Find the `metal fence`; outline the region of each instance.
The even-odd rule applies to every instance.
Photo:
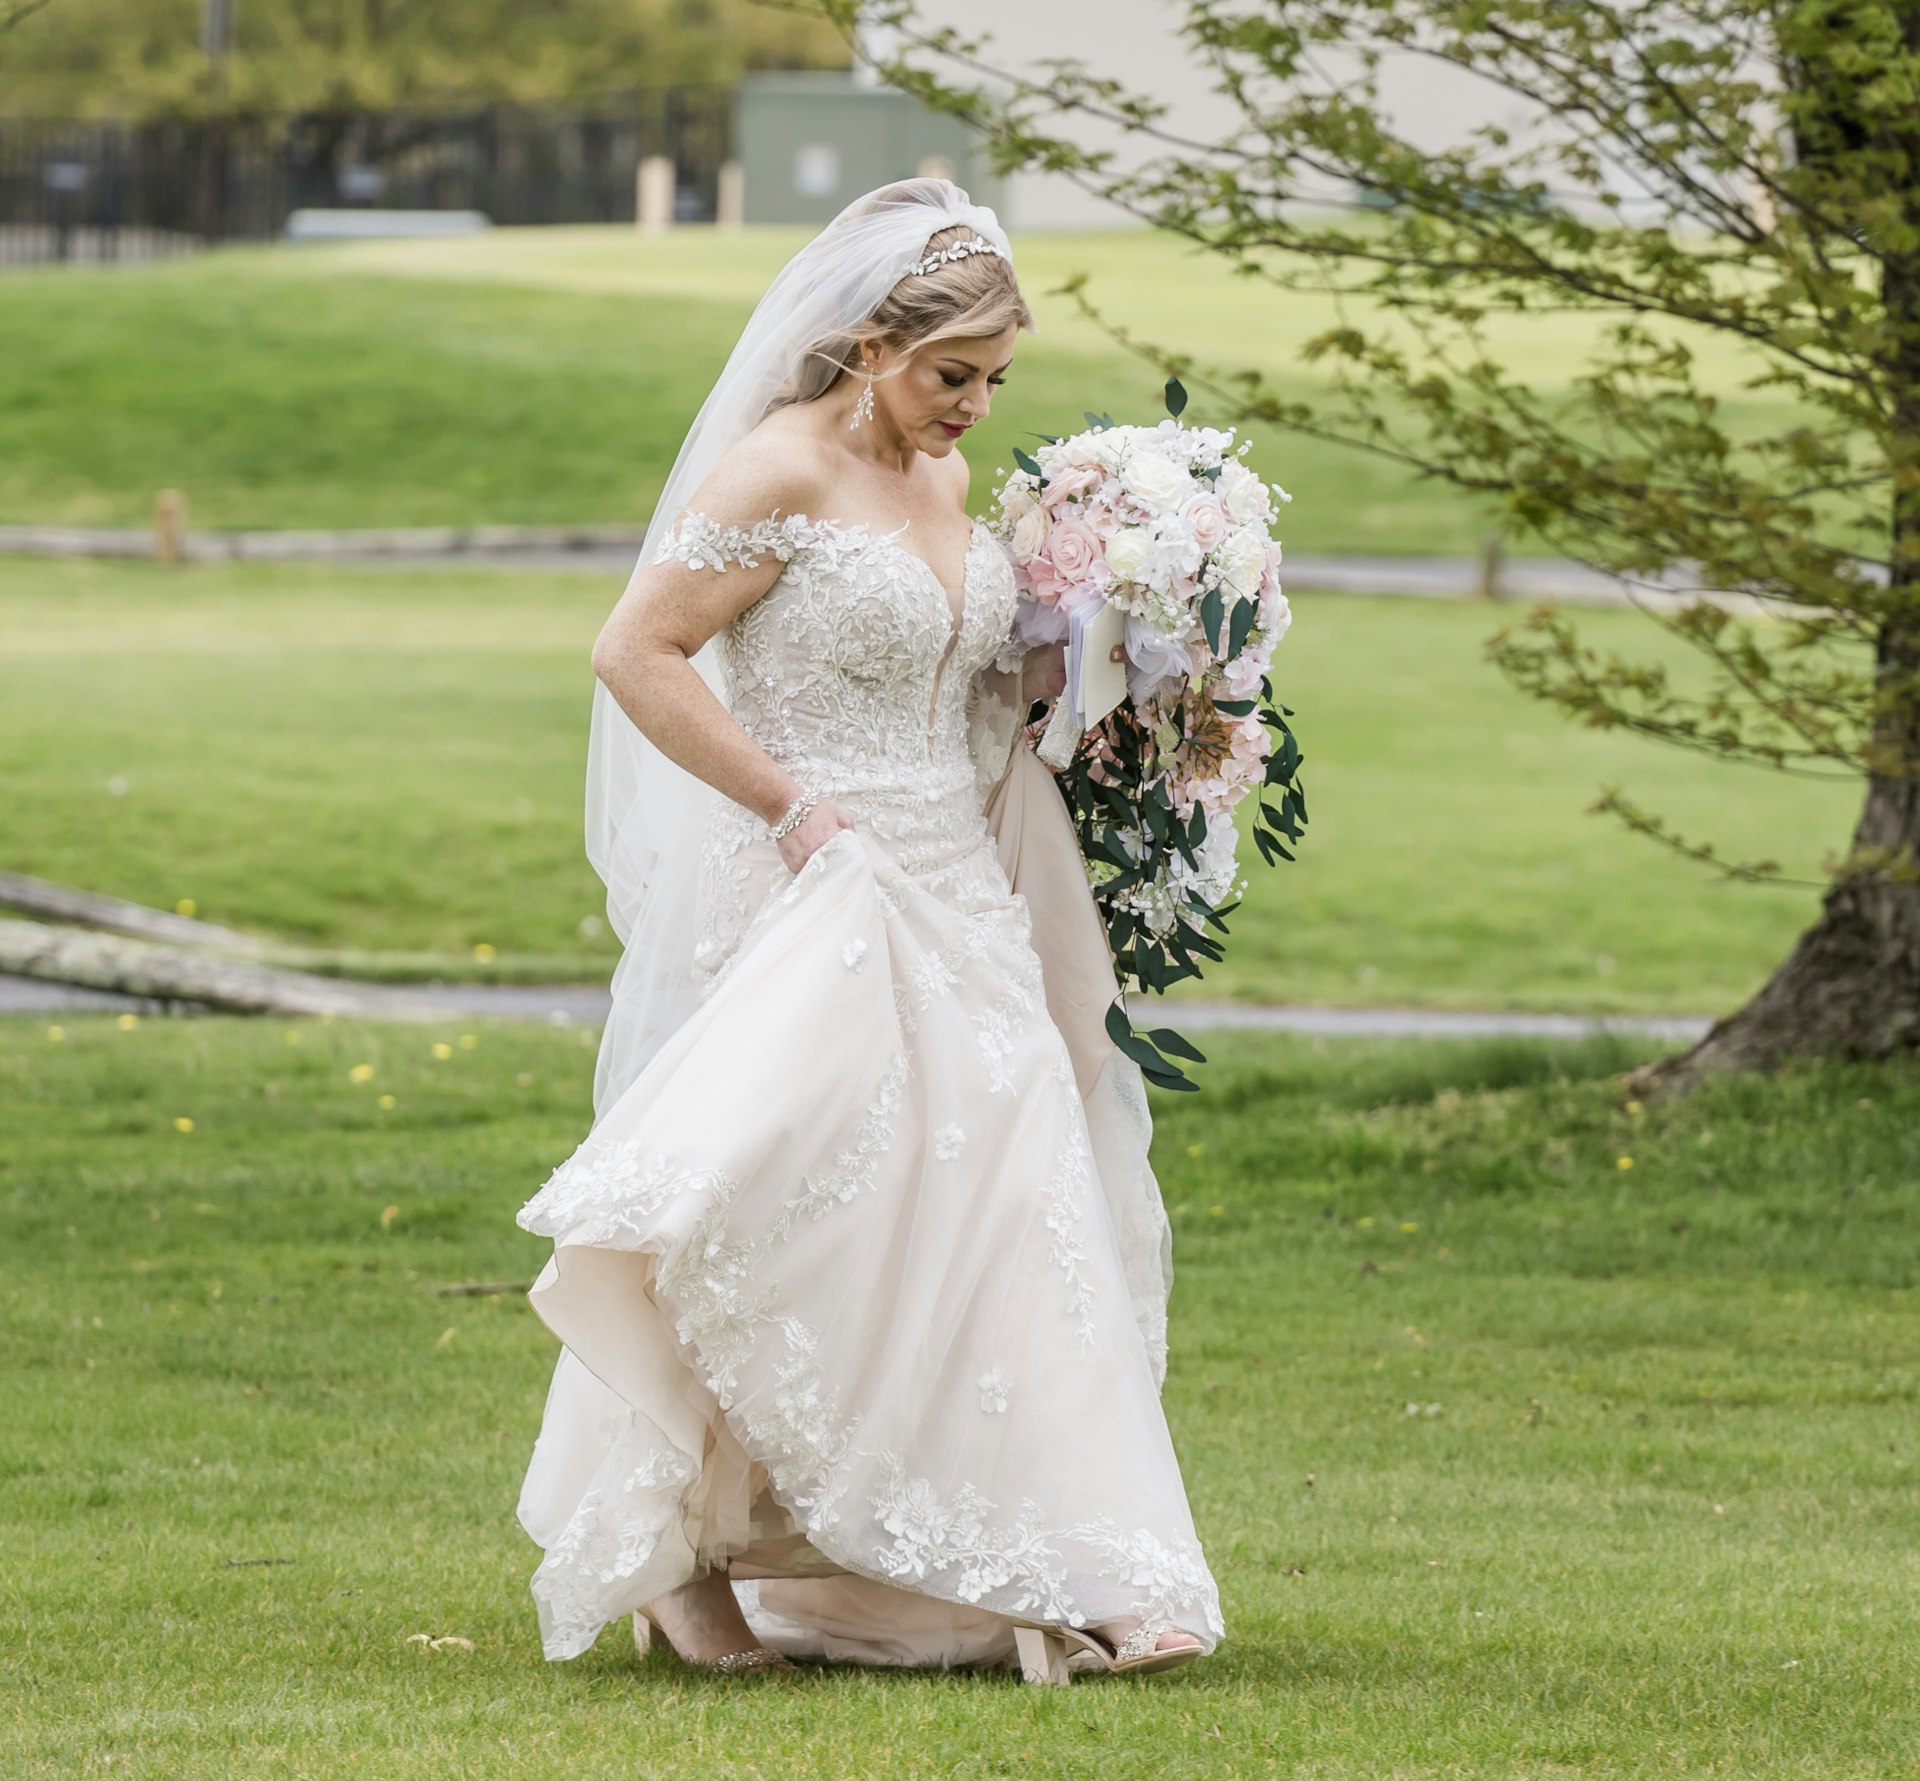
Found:
[[[147,257],[223,240],[263,240],[281,235],[290,212],[304,207],[480,211],[501,225],[633,221],[636,174],[642,158],[665,155],[676,167],[676,215],[682,220],[709,220],[714,214],[719,170],[729,151],[731,95],[724,87],[646,89],[567,107],[538,108],[496,105],[460,112],[415,110],[140,124],[38,119],[0,121],[0,261]]]

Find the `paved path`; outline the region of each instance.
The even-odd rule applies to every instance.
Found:
[[[1246,1028],[1329,1036],[1477,1038],[1494,1036],[1572,1038],[1603,1032],[1625,1033],[1688,1043],[1706,1031],[1708,1020],[1679,1017],[1587,1017],[1552,1014],[1301,1007],[1213,1002],[1161,1002],[1148,999],[1153,1021],[1191,1032]],[[555,1025],[601,1025],[609,1005],[606,991],[588,986],[470,985],[408,986],[415,994],[444,1003],[450,1016],[480,1014],[545,1021]],[[149,998],[135,998],[0,975],[0,1013],[129,1011],[158,1013],[169,1006]]]
[[[370,567],[556,569],[596,574],[623,583],[635,564],[646,528],[620,524],[569,526],[484,525],[428,528],[191,532],[183,542],[190,560],[321,561]],[[1330,592],[1459,600],[1483,596],[1486,568],[1473,558],[1378,555],[1287,555],[1282,574],[1288,592]],[[1699,594],[1681,577],[1635,586],[1569,561],[1506,556],[1497,569],[1497,597],[1507,600],[1555,600],[1578,605],[1626,605],[1634,599],[1657,608],[1687,603]],[[155,543],[149,529],[0,525],[0,555],[151,557]],[[1712,595],[1714,602],[1739,609],[1755,604],[1745,595]]]

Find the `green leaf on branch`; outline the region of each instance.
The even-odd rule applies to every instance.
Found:
[[[1200,1050],[1175,1030],[1168,1028],[1148,1029],[1144,1036],[1162,1051],[1196,1062],[1206,1062],[1206,1057]]]
[[[1229,659],[1239,654],[1253,625],[1256,614],[1256,604],[1250,600],[1241,600],[1234,608],[1231,617],[1228,644],[1225,654]]]
[[[1200,603],[1199,612],[1203,632],[1210,648],[1219,655],[1219,635],[1224,603],[1224,592],[1219,586],[1214,586],[1204,595]]]

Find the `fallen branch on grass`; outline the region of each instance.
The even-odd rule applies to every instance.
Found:
[[[0,972],[128,995],[202,1004],[235,1012],[444,1022],[447,1010],[437,1004],[399,990],[277,968],[255,962],[31,922],[0,920]]]
[[[229,928],[120,899],[0,869],[0,906],[42,918],[159,942],[200,947],[258,956],[265,950],[262,940]]]

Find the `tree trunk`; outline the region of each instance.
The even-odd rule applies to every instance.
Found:
[[[1920,1049],[1920,253],[1903,246],[1883,262],[1887,342],[1884,364],[1891,411],[1889,464],[1894,488],[1890,515],[1891,573],[1876,644],[1876,711],[1868,750],[1868,791],[1846,870],[1824,897],[1822,915],[1759,994],[1713,1028],[1691,1050],[1636,1072],[1633,1085],[1642,1093],[1686,1087],[1710,1072],[1769,1068],[1798,1055],[1877,1059]],[[1920,221],[1920,121],[1907,114],[1890,129],[1850,116],[1850,78],[1827,94],[1827,112],[1799,148],[1806,158],[1873,151],[1905,170],[1901,226],[1910,235]],[[1901,16],[1908,47],[1920,50],[1920,0],[1909,0]]]
[[[1879,1059],[1920,1048],[1920,883],[1883,872],[1837,884],[1825,895],[1822,915],[1763,989],[1739,1011],[1720,1021],[1689,1051],[1644,1068],[1631,1079],[1634,1092],[1643,1095],[1688,1087],[1708,1073],[1771,1068],[1796,1056],[1842,1056]],[[1854,846],[1906,860],[1909,874],[1920,857],[1920,780],[1872,778]]]

